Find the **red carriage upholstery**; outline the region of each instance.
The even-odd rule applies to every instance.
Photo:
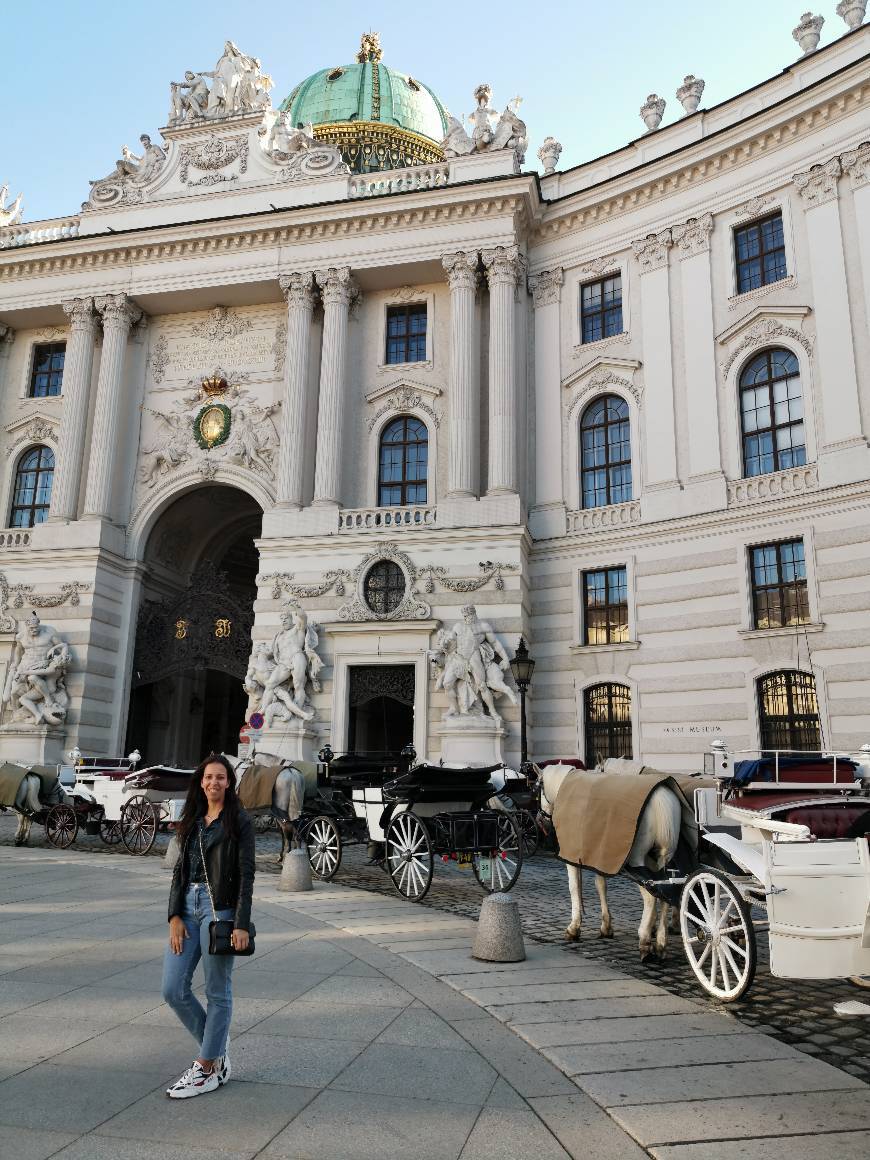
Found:
[[[865,802],[861,804],[831,804],[816,806],[803,806],[787,810],[782,816],[782,821],[807,826],[812,834],[819,839],[842,839],[870,835],[870,806]]]

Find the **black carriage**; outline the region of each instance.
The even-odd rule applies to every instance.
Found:
[[[426,764],[410,765],[411,756],[387,761],[351,754],[334,758],[328,753],[315,799],[319,812],[305,823],[305,835],[312,871],[321,879],[330,880],[340,868],[343,846],[367,841],[374,859],[387,871],[398,893],[411,901],[420,901],[430,889],[436,858],[470,865],[479,883],[487,891],[509,891],[519,877],[523,856],[522,834],[512,812],[488,807],[493,794],[491,775],[502,766],[457,768]]]

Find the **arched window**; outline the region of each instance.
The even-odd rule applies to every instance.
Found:
[[[631,692],[627,686],[614,683],[603,683],[587,687],[584,696],[585,737],[585,763],[589,770],[609,757],[632,757]]]
[[[789,669],[769,674],[757,681],[760,742],[762,750],[777,749],[819,751],[821,747],[821,732],[814,676]]]
[[[23,528],[32,527],[45,521],[49,510],[55,462],[53,453],[47,446],[37,446],[24,453],[19,461],[15,477],[9,527]]]
[[[412,416],[403,416],[390,422],[383,430],[380,441],[378,489],[378,506],[425,504],[427,500],[428,434],[425,423]]]
[[[755,356],[742,371],[739,381],[743,448],[744,475],[749,477],[800,466],[806,463],[804,413],[798,360],[792,352],[782,349],[769,349]]]
[[[625,502],[632,498],[630,427],[628,404],[618,396],[608,395],[598,399],[585,409],[581,421],[581,478],[582,508],[587,509]]]

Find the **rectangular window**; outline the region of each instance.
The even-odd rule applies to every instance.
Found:
[[[594,282],[581,285],[581,342],[584,344],[594,342],[623,332],[621,274],[615,274]]]
[[[734,237],[738,295],[785,278],[787,274],[782,215],[779,211],[734,231]]]
[[[39,344],[34,346],[28,396],[34,398],[57,396],[61,395],[61,388],[66,346],[65,342]]]
[[[809,606],[803,540],[797,540],[757,546],[751,549],[752,589],[754,624],[755,629],[781,628],[809,623]]]
[[[392,306],[387,308],[387,331],[385,360],[387,364],[399,364],[426,361],[427,307],[424,303],[405,306]]]
[[[628,641],[627,569],[623,566],[583,573],[584,631],[584,644],[591,645],[622,643]]]

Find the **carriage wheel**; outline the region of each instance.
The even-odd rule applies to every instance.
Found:
[[[518,809],[515,815],[515,819],[518,825],[522,841],[523,857],[525,859],[534,856],[538,848],[540,835],[536,821],[531,812],[525,809]]]
[[[511,814],[499,814],[497,821],[498,848],[494,851],[472,853],[472,867],[479,884],[490,893],[508,891],[513,887],[520,873],[523,857],[522,839],[519,826]]]
[[[122,808],[120,823],[123,843],[130,853],[136,855],[145,855],[152,849],[156,838],[158,823],[158,813],[153,804],[143,795],[136,795],[128,800]]]
[[[406,811],[393,818],[386,833],[386,867],[399,894],[413,902],[419,902],[428,892],[433,877],[433,859],[431,843],[425,824],[412,812]]]
[[[58,849],[66,849],[74,842],[78,831],[78,818],[75,811],[71,806],[64,804],[52,806],[47,812],[44,824],[47,841]]]
[[[118,845],[122,840],[122,827],[120,819],[110,820],[103,817],[100,821],[100,836],[104,843],[108,845]]]
[[[680,903],[680,925],[684,948],[689,964],[702,987],[711,997],[721,1002],[731,1002],[740,998],[751,984],[755,974],[757,958],[755,935],[749,908],[736,888],[724,874],[715,870],[700,870],[691,875],[685,884]]]
[[[314,818],[305,831],[305,840],[311,869],[314,875],[323,881],[329,881],[334,877],[340,866],[342,857],[342,846],[340,834],[337,825],[329,816],[322,815]]]

